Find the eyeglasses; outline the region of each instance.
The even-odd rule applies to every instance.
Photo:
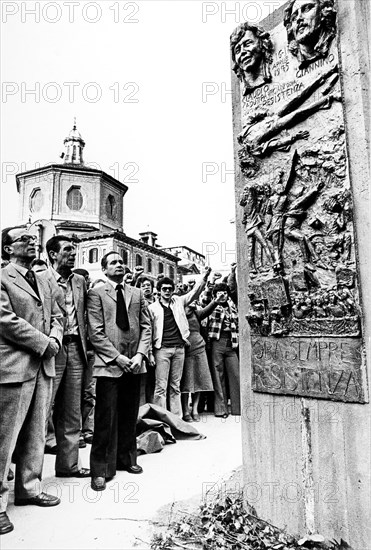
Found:
[[[162,285],[161,290],[166,292],[170,292],[174,289],[171,287],[167,287],[163,286]]]
[[[22,235],[22,236],[14,240],[13,240],[11,244],[13,244],[17,242],[28,243],[32,241],[35,242],[37,241],[37,237],[32,235]]]

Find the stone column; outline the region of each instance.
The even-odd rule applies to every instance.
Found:
[[[323,12],[319,0],[288,2],[256,26],[247,24],[236,29],[231,37],[236,206],[238,261],[244,474],[246,496],[260,516],[294,533],[319,533],[329,538],[344,539],[356,549],[368,548],[371,538],[367,527],[370,513],[369,478],[370,417],[369,390],[371,302],[369,120],[369,64],[368,37],[369,5],[368,0],[329,0]]]

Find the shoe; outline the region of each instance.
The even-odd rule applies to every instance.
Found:
[[[38,495],[34,497],[29,498],[15,499],[14,503],[16,506],[33,505],[44,507],[48,507],[55,506],[60,504],[60,498],[56,497],[43,492]]]
[[[4,535],[14,530],[14,525],[10,522],[9,517],[8,517],[6,512],[0,512],[0,535]]]
[[[97,491],[102,491],[106,489],[106,479],[103,477],[92,477],[91,482],[91,486],[92,490]]]
[[[195,422],[200,422],[200,416],[196,413],[192,413],[192,417]]]
[[[81,469],[75,472],[68,473],[56,472],[56,477],[60,477],[67,478],[71,477],[80,478],[84,478],[89,477],[91,476],[90,469],[85,468],[81,468]]]
[[[79,448],[86,448],[87,445],[84,439],[80,438],[79,441]]]
[[[183,421],[188,422],[192,422],[192,418],[190,414],[188,413],[189,414],[185,414],[183,417]]]
[[[48,454],[55,455],[57,454],[57,445],[50,447],[45,446],[44,450],[44,454]]]
[[[7,477],[7,481],[11,482],[12,481],[14,480],[14,473],[12,469],[10,467],[8,473]]]
[[[127,466],[117,467],[117,470],[121,470],[126,471],[133,474],[140,474],[143,472],[143,468],[141,466],[137,465],[130,465],[132,466]]]
[[[86,435],[84,438],[85,442],[88,444],[92,444],[93,439],[93,435]]]

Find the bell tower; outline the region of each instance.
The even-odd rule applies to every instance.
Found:
[[[83,156],[83,150],[85,146],[85,143],[81,135],[77,129],[76,124],[76,118],[75,116],[73,128],[70,132],[68,136],[64,139],[65,152],[62,153],[61,158],[63,158],[64,164],[84,165]]]

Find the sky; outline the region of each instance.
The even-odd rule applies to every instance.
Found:
[[[161,246],[186,245],[206,255],[209,264],[215,269],[227,268],[235,258],[233,147],[229,37],[234,28],[243,21],[258,22],[281,5],[283,0],[229,1],[204,2],[199,0],[155,0],[82,2],[78,1],[41,2],[1,1],[2,39],[2,98],[1,107],[2,121],[1,158],[2,162],[1,227],[18,223],[18,197],[15,180],[16,173],[59,161],[65,139],[77,118],[77,127],[86,143],[84,154],[85,163],[103,170],[129,186],[124,203],[124,232],[137,239],[139,232],[149,230],[156,232]]]

